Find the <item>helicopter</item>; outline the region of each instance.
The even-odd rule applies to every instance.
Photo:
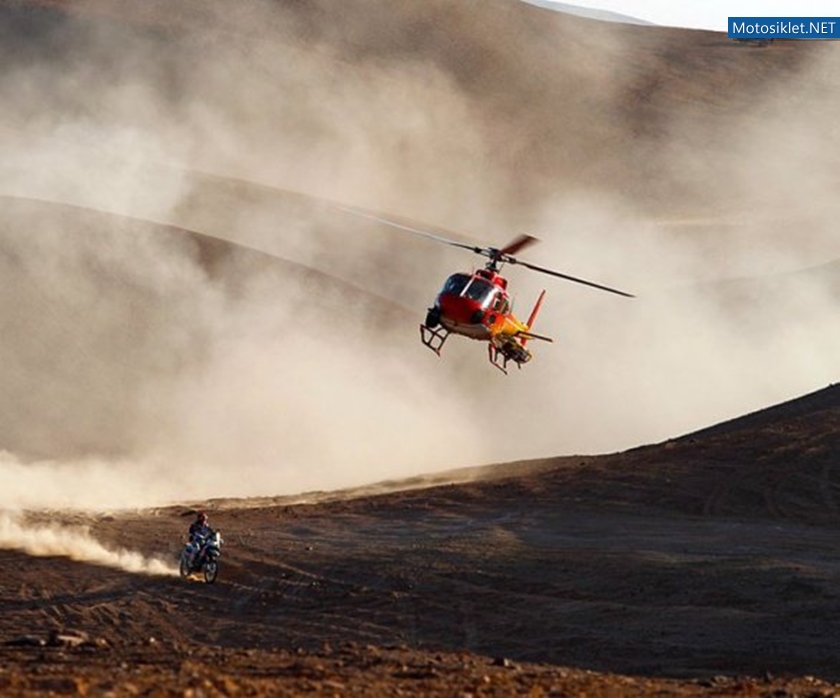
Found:
[[[470,251],[487,258],[484,268],[469,272],[455,272],[447,278],[420,326],[421,342],[439,356],[449,336],[455,334],[487,342],[489,362],[507,375],[508,364],[512,362],[519,368],[531,360],[532,354],[527,345],[530,340],[553,342],[552,338],[531,331],[547,291],[542,290],[526,322],[519,320],[512,311],[512,301],[508,289],[508,280],[499,273],[504,264],[519,265],[528,269],[625,297],[634,298],[633,294],[527,262],[512,256],[521,250],[538,242],[537,238],[523,233],[501,248],[475,246],[446,238],[363,209],[339,205],[341,210],[441,243]]]

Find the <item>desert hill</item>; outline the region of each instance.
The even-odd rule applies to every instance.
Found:
[[[239,243],[184,229],[76,206],[4,196],[0,216],[0,258],[6,283],[0,296],[5,336],[2,376],[6,398],[0,421],[0,441],[5,449],[30,458],[70,458],[91,453],[118,456],[132,450],[138,424],[146,419],[142,396],[150,383],[176,382],[187,366],[194,370],[206,362],[214,344],[213,314],[248,316],[273,313],[275,320],[294,312],[297,322],[312,324],[317,317],[330,317],[333,330],[349,338],[355,331],[375,332],[386,338],[404,309],[400,304],[315,270]]]
[[[486,495],[491,502],[502,481],[524,501],[541,500],[552,501],[559,507],[582,505],[604,511],[660,510],[664,516],[696,516],[767,520],[787,520],[793,523],[835,526],[838,522],[838,508],[835,498],[839,486],[833,466],[840,440],[840,388],[833,384],[817,392],[662,443],[603,456],[574,456],[526,461],[440,473],[404,482],[385,483],[345,494],[354,499],[378,490],[419,488],[416,492],[405,491],[396,496],[403,505],[416,498],[421,507],[434,500],[438,491],[445,499],[448,486],[463,491],[476,490],[472,496],[479,502]],[[428,489],[437,482],[449,483],[436,492]],[[330,495],[310,496],[312,502]]]
[[[596,464],[557,470],[550,478],[557,492],[569,497],[582,497],[588,490],[596,491],[603,507],[633,508],[637,499],[675,513],[732,517],[742,519],[778,519],[833,526],[838,522],[837,493],[839,485],[834,467],[840,439],[840,389],[834,384],[818,392],[654,446],[640,448],[600,459]]]

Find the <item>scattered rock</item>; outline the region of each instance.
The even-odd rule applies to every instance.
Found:
[[[511,660],[504,657],[497,657],[493,659],[492,664],[494,666],[509,668],[515,668],[515,663]]]
[[[26,635],[8,640],[3,643],[8,646],[25,647],[44,647],[47,643],[43,638],[32,635]]]
[[[47,641],[47,645],[53,647],[73,648],[88,644],[92,644],[89,635],[82,631],[66,630],[60,631],[52,631]]]

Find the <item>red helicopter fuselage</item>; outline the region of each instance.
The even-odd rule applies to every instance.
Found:
[[[444,284],[435,301],[435,307],[439,316],[439,323],[449,331],[479,340],[489,340],[493,335],[502,331],[510,314],[510,300],[506,290],[507,280],[495,273],[485,270],[480,270],[472,274],[457,273],[450,276]]]
[[[527,323],[523,323],[514,316],[511,310],[511,302],[507,289],[507,280],[493,270],[484,268],[473,273],[456,273],[448,277],[421,327],[421,337],[424,343],[438,353],[449,333],[453,333],[482,341],[489,341],[490,361],[504,370],[507,360],[512,360],[519,365],[530,360],[531,354],[525,345],[530,338],[548,339],[529,333],[530,326],[533,322],[542,300],[541,295]]]

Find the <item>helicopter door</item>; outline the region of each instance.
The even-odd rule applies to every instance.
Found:
[[[500,289],[496,295],[493,305],[493,310],[499,314],[507,314],[510,310],[510,303],[508,298]]]

